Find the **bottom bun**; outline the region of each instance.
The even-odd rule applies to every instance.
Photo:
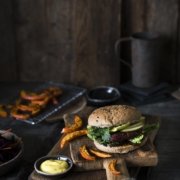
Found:
[[[105,145],[100,144],[96,141],[94,141],[94,143],[97,149],[98,149],[105,152],[112,153],[119,153],[124,154],[122,153],[127,153],[134,150],[139,148],[145,144],[147,140],[147,136],[146,139],[145,137],[141,144],[137,145],[127,144],[119,146],[112,147],[108,146],[103,146]]]

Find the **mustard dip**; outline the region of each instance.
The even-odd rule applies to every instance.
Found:
[[[41,162],[40,169],[40,170],[46,173],[51,174],[63,173],[64,172],[68,169],[69,166],[67,162],[62,160],[57,160],[49,159],[51,160],[47,160],[42,163]]]

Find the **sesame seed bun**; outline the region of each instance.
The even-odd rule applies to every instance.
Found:
[[[105,106],[97,109],[93,111],[90,115],[88,119],[88,125],[92,126],[101,127],[108,127],[120,125],[129,122],[134,122],[140,119],[141,115],[141,114],[135,107],[124,105],[113,105],[109,106]]]
[[[93,126],[101,128],[116,126],[130,122],[131,123],[138,121],[141,117],[141,112],[137,110],[138,109],[132,106],[122,105],[112,105],[110,106],[105,106],[97,109],[93,111],[90,115],[88,119],[88,124],[89,126]],[[137,144],[137,145],[130,143],[127,142],[118,146],[108,146],[110,145],[104,146],[106,145],[101,144],[95,140],[94,139],[94,144],[96,147],[98,149],[105,152],[112,153],[127,153],[136,149],[142,146],[146,143],[147,139],[147,137],[146,137],[142,140],[141,144]]]

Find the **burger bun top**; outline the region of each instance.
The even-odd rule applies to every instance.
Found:
[[[135,107],[126,105],[110,105],[112,106],[107,106],[101,107],[93,111],[90,115],[88,119],[88,125],[92,126],[101,127],[101,128],[106,127],[116,126],[129,122],[135,122],[140,119],[141,115],[141,112],[136,109]]]

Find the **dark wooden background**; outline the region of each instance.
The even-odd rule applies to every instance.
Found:
[[[165,45],[164,56],[161,60],[161,80],[175,83],[180,82],[180,55],[179,51],[180,33],[179,28],[180,4],[178,0],[105,0],[0,0],[0,81],[47,81],[51,80],[59,82],[70,83],[87,87],[106,84],[117,85],[126,81],[130,80],[130,70],[120,64],[115,56],[114,49],[114,44],[118,38],[130,35],[134,32],[141,31],[157,31],[161,33],[167,41]],[[124,44],[122,55],[123,58],[130,59],[130,51]]]

